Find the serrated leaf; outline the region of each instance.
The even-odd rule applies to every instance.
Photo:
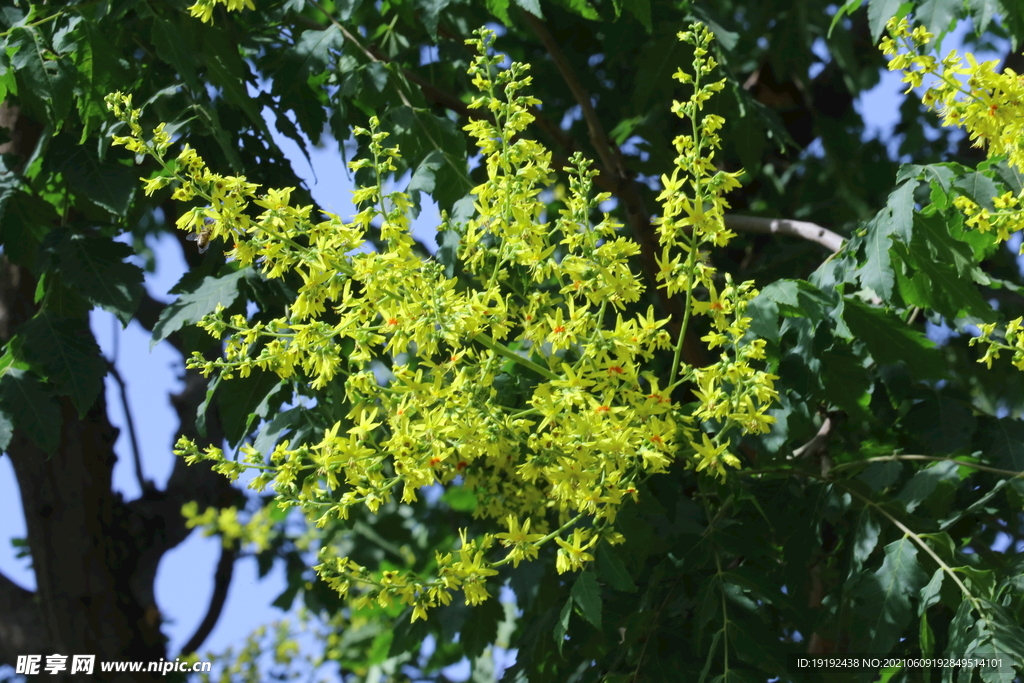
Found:
[[[942,357],[931,341],[921,333],[906,325],[899,319],[879,309],[870,307],[854,299],[847,298],[844,313],[844,319],[853,335],[862,341],[876,361],[881,364],[894,364],[900,361],[906,362],[912,373],[919,378],[930,378],[940,376],[943,372]]]
[[[865,419],[869,414],[861,403],[871,385],[871,377],[864,371],[863,362],[848,347],[836,345],[821,354],[822,381],[829,399],[851,415]]]
[[[897,174],[896,182],[901,183],[907,180],[921,178],[930,184],[935,181],[940,186],[944,192],[948,192],[954,178],[958,175],[952,164],[943,163],[941,164],[921,165],[905,164],[901,166]]]
[[[1019,420],[1006,418],[1000,419],[994,419],[988,418],[981,423],[979,432],[980,440],[979,446],[982,450],[986,460],[997,467],[1014,471],[1024,471],[1024,423]]]
[[[170,64],[182,78],[187,86],[196,91],[200,90],[200,82],[197,77],[195,68],[196,56],[193,50],[189,48],[189,43],[194,42],[191,37],[183,34],[176,24],[156,16],[151,27],[151,39],[157,57]]]
[[[561,653],[569,625],[572,611],[572,607],[574,600],[570,597],[561,610],[553,634],[554,639],[558,647],[559,653]]]
[[[940,567],[933,574],[928,584],[922,588],[919,595],[918,614],[923,616],[928,609],[939,602],[941,598],[941,588],[943,580],[946,571]]]
[[[40,448],[45,452],[52,455],[56,450],[60,442],[62,418],[60,408],[57,402],[35,377],[23,370],[9,368],[0,379],[0,412],[13,424],[14,428],[23,431]]]
[[[126,328],[144,295],[144,275],[141,268],[123,260],[136,254],[128,245],[95,235],[68,232],[56,246],[54,252],[56,266],[62,277],[64,285],[72,289],[90,303],[113,313]]]
[[[68,395],[81,417],[91,407],[102,388],[107,365],[86,321],[76,318],[60,317],[47,310],[43,310],[18,328],[17,336],[12,340],[16,357],[28,363],[51,381],[60,393]]]
[[[903,419],[903,426],[916,441],[923,445],[924,452],[939,454],[951,453],[969,446],[977,421],[969,404],[945,395],[940,394],[926,399],[914,405]]]
[[[959,483],[959,467],[956,463],[945,461],[931,466],[917,472],[906,483],[896,499],[903,502],[907,512],[912,512],[933,494],[940,481],[950,481]]]
[[[992,19],[1001,9],[997,0],[968,0],[967,4],[973,24],[976,35],[982,35],[987,29]]]
[[[601,629],[602,606],[601,601],[601,590],[594,573],[585,571],[578,577],[571,590],[572,599],[580,609],[581,615],[596,628]]]
[[[235,377],[222,382],[217,398],[218,402],[218,410],[224,434],[230,444],[235,445],[245,437],[252,422],[251,415],[255,415],[257,410],[270,394],[275,393],[279,388],[279,378],[275,373],[261,370],[255,370],[247,377]]]
[[[915,9],[915,16],[917,21],[922,24],[932,33],[936,36],[940,36],[948,31],[953,20],[958,10],[962,5],[962,0],[926,0]]]
[[[441,12],[449,5],[451,0],[415,0],[415,6],[418,12],[419,17],[427,31],[433,41],[437,42],[437,28],[440,18]]]
[[[870,0],[868,6],[868,21],[871,32],[872,40],[872,44],[877,44],[882,34],[889,19],[896,15],[903,0]]]
[[[63,119],[71,104],[73,91],[75,70],[65,56],[55,60],[40,31],[33,27],[15,27],[7,37],[7,50],[15,52],[10,59],[10,63],[18,73],[20,77],[31,90],[33,96],[45,101],[48,105],[51,122],[55,124]]]
[[[903,538],[886,546],[884,563],[876,572],[862,577],[854,590],[858,600],[854,609],[864,630],[857,634],[857,650],[865,652],[887,654],[899,640],[912,615],[911,596],[916,597],[928,578],[917,562],[917,548],[910,538]]]
[[[192,291],[181,294],[178,299],[165,308],[154,327],[150,345],[152,347],[187,324],[191,324],[214,312],[218,306],[228,307],[232,305],[238,296],[238,285],[245,274],[244,269],[221,277],[207,277]]]
[[[298,407],[287,410],[276,415],[262,427],[253,444],[253,448],[265,456],[269,455],[283,435],[294,428],[302,421],[304,408]]]
[[[1000,194],[993,180],[981,172],[971,172],[957,179],[953,186],[983,208],[993,211],[995,209],[992,199]]]
[[[635,592],[637,588],[624,564],[612,547],[603,543],[598,550],[596,559],[598,571],[601,577],[616,590],[627,592]]]
[[[853,539],[853,559],[858,569],[867,561],[877,546],[880,535],[881,528],[879,523],[872,514],[869,508],[865,507],[859,514],[856,530]]]
[[[331,64],[331,52],[343,48],[344,38],[339,28],[333,24],[323,30],[310,30],[304,31],[291,49],[300,62],[295,76],[302,79],[322,73]]]
[[[51,147],[50,154],[61,160],[54,169],[63,174],[68,183],[77,194],[101,208],[121,218],[126,215],[139,185],[138,173],[134,168],[109,161],[100,161],[91,147],[77,144],[66,135],[57,138]]]
[[[497,599],[489,599],[479,605],[472,607],[460,633],[460,642],[467,657],[473,659],[482,654],[486,647],[494,642],[497,635],[499,623],[504,620],[504,610]]]

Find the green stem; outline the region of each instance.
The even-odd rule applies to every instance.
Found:
[[[473,340],[479,343],[488,349],[515,362],[520,365],[535,372],[548,380],[555,381],[561,379],[560,376],[524,357],[487,335],[480,333],[473,337]]]

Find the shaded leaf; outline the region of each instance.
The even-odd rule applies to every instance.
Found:
[[[244,269],[221,277],[207,277],[192,291],[181,294],[177,300],[165,308],[154,327],[150,345],[152,347],[185,325],[197,322],[207,315],[214,312],[218,306],[229,307],[238,297],[238,284],[245,274]]]
[[[67,232],[54,249],[55,264],[63,279],[63,284],[72,289],[92,304],[113,313],[126,328],[144,295],[144,275],[141,268],[123,260],[135,255],[134,249],[125,244],[94,235]]]
[[[597,628],[601,628],[602,607],[601,602],[601,591],[597,581],[596,576],[593,572],[584,571],[578,577],[571,590],[572,599],[580,609],[582,616],[590,623]]]
[[[921,378],[942,376],[941,355],[930,340],[921,333],[906,325],[897,318],[879,309],[869,307],[856,299],[845,299],[844,319],[853,335],[863,342],[877,362],[881,364],[893,364],[904,360],[913,374]]]
[[[28,363],[51,381],[60,393],[68,395],[81,417],[91,407],[102,388],[107,365],[86,321],[78,318],[61,317],[47,310],[43,310],[18,328],[18,333],[12,342],[16,357]]]
[[[60,426],[62,421],[60,408],[57,402],[35,377],[23,370],[9,368],[0,379],[0,410],[4,420],[25,433],[39,448],[51,455],[55,452],[60,442],[61,433]]]
[[[912,616],[911,597],[916,597],[928,578],[917,562],[917,549],[912,540],[907,537],[885,546],[885,559],[881,567],[874,573],[863,577],[854,590],[859,602],[854,608],[865,630],[857,634],[857,650],[865,652],[887,654],[898,641]]]

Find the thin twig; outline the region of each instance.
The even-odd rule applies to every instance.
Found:
[[[725,215],[725,222],[727,229],[737,232],[741,232],[757,234],[777,234],[798,237],[818,244],[833,252],[838,252],[844,242],[844,237],[822,226],[808,222],[795,220],[733,215]]]
[[[126,384],[113,361],[107,359],[108,370],[118,384],[121,402],[125,417],[133,458],[135,474],[138,483],[143,493],[157,489],[153,482],[145,478],[143,473],[140,449],[134,422],[127,396]]]
[[[919,455],[889,455],[869,458],[839,465],[833,468],[833,472],[862,464],[869,463],[895,461],[918,461],[951,462],[978,470],[1012,478],[1024,477],[1024,472],[1020,472],[990,467],[982,464],[946,457]]]

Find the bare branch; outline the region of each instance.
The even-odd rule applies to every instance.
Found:
[[[844,238],[836,233],[815,223],[786,219],[777,219],[747,216],[725,215],[725,223],[727,228],[735,232],[741,232],[757,234],[778,234],[798,237],[819,244],[832,252],[836,252],[843,246]]]
[[[236,553],[232,548],[223,547],[214,577],[214,588],[206,615],[198,627],[196,631],[183,647],[179,656],[185,656],[197,651],[212,631],[219,619],[227,598],[233,574]]]
[[[112,360],[107,360],[108,369],[118,385],[122,407],[124,412],[132,451],[135,474],[138,483],[143,493],[156,489],[153,482],[145,478],[143,473],[140,449],[134,422],[127,396],[126,384]]]
[[[17,655],[38,652],[50,651],[49,642],[38,605],[33,592],[23,589],[0,572],[0,664],[14,665]]]

